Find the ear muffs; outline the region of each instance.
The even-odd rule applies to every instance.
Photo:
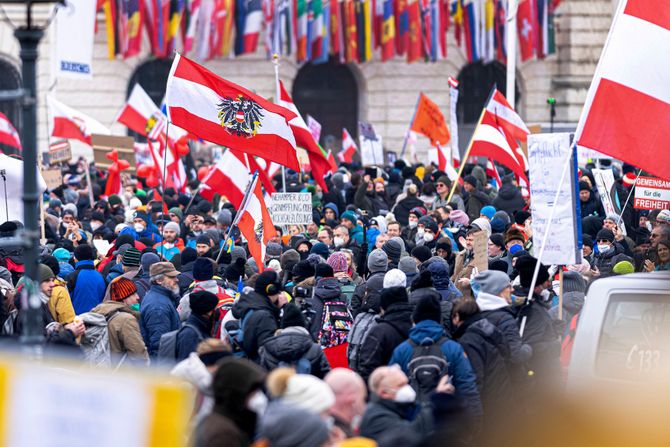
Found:
[[[281,289],[279,285],[275,283],[271,283],[266,286],[265,291],[268,297],[269,296],[275,295],[281,292]]]

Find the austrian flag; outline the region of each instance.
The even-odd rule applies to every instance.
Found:
[[[171,122],[204,140],[284,165],[299,172],[300,168],[296,153],[296,141],[288,122],[295,117],[294,113],[285,108],[272,103],[242,87],[225,80],[183,56],[176,55],[167,83],[166,100],[167,112]]]
[[[270,239],[277,235],[264,199],[260,183],[257,175],[255,175],[239,212],[238,211],[239,219],[237,225],[241,233],[247,240],[249,251],[259,267],[264,265],[266,246]]]

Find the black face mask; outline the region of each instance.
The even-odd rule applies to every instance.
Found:
[[[309,251],[301,251],[300,253],[299,251],[300,258],[301,260],[305,260],[307,259],[309,255]]]

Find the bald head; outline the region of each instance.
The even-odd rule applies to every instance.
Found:
[[[331,408],[331,413],[348,424],[352,424],[355,419],[360,419],[365,409],[365,403],[367,395],[367,391],[364,380],[357,373],[345,368],[335,368],[326,375],[324,380],[330,387],[335,395],[335,403]]]
[[[345,368],[336,368],[332,370],[325,376],[324,380],[331,388],[336,395],[350,392],[359,391],[366,392],[365,384],[362,378],[355,372]]]
[[[368,382],[371,392],[379,396],[384,399],[393,399],[397,390],[408,383],[407,377],[400,367],[396,364],[391,366],[385,366],[375,369],[371,375]]]

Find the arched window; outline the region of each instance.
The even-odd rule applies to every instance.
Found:
[[[331,62],[317,65],[307,64],[300,69],[293,83],[292,96],[297,107],[304,118],[309,114],[322,125],[320,144],[327,142],[335,149],[339,150],[343,126],[347,129],[355,139],[358,133],[358,86],[353,73],[347,65]]]
[[[21,88],[22,84],[20,74],[17,68],[10,62],[0,57],[0,91],[15,90]],[[12,100],[8,101],[0,100],[0,112],[4,113],[20,134],[22,125],[21,116],[21,109],[19,100]],[[14,150],[9,147],[0,144],[2,150],[6,152]]]
[[[167,81],[172,63],[172,60],[158,59],[145,62],[137,67],[129,81],[127,91],[127,97],[129,96],[136,83],[140,84],[157,106],[160,106],[164,98]],[[144,137],[138,135],[134,132],[128,129],[128,136],[134,136],[139,141],[144,141]]]
[[[466,124],[476,124],[479,119],[483,108],[488,99],[494,85],[496,85],[498,90],[506,95],[506,67],[499,62],[495,61],[487,64],[482,62],[478,62],[467,65],[461,71],[458,77],[459,85],[459,96],[457,110],[459,123]],[[520,96],[520,92],[517,84],[516,89],[516,104],[519,104]]]

